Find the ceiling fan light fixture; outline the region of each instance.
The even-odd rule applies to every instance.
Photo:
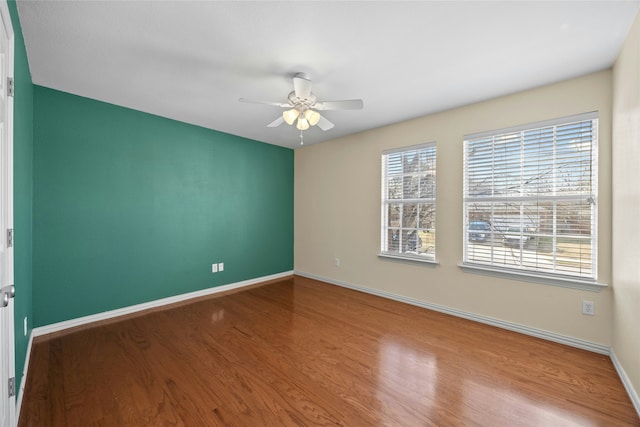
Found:
[[[334,124],[317,111],[336,110],[355,110],[363,108],[363,101],[359,99],[317,102],[315,94],[311,91],[312,85],[310,77],[303,73],[296,73],[293,78],[293,84],[294,90],[289,93],[287,99],[287,103],[279,102],[252,100],[244,98],[239,98],[240,102],[264,104],[278,107],[284,109],[277,118],[267,125],[268,128],[274,128],[286,123],[291,126],[295,125],[300,133],[308,129],[312,126],[316,126],[323,131],[327,131],[334,128]]]
[[[299,111],[296,109],[291,109],[283,112],[283,117],[286,123],[290,125],[292,125],[299,115]]]
[[[309,124],[309,125],[314,126],[319,122],[320,118],[320,114],[310,109],[307,109],[304,113],[304,115]]]
[[[309,123],[307,119],[303,117],[298,117],[297,125],[297,129],[302,130],[300,131],[307,130],[309,127]]]

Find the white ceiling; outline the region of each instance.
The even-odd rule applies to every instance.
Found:
[[[282,113],[279,107],[237,102],[240,97],[285,103],[295,72],[307,72],[313,80],[313,91],[320,101],[363,98],[364,110],[322,112],[336,126],[325,133],[315,126],[304,133],[305,145],[311,144],[608,68],[612,65],[638,11],[640,1],[372,1],[43,1],[17,1],[33,83],[288,148],[299,147],[299,131],[285,124],[273,129],[265,127]]]

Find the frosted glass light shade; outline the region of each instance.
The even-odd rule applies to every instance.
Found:
[[[286,123],[290,125],[292,125],[299,115],[299,111],[295,109],[291,109],[283,112],[283,117]]]
[[[302,130],[307,130],[309,127],[309,122],[303,117],[299,117],[297,123],[297,129]]]
[[[309,109],[305,111],[304,115],[307,120],[311,126],[314,126],[319,122],[320,118],[320,114],[310,109]]]

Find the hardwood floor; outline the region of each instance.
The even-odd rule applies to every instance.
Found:
[[[332,425],[357,426],[639,426],[640,421],[608,357],[557,344],[296,276],[290,279],[219,297],[212,297],[63,335],[40,337],[34,342],[19,426],[279,426]]]

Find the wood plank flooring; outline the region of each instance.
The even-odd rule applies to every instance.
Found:
[[[296,276],[282,281],[223,296],[215,296],[70,333],[41,337],[34,342],[19,426],[309,426],[314,425],[387,426],[640,426],[640,421],[608,357],[557,344]]]

